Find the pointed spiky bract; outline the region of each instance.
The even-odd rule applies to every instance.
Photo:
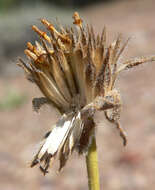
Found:
[[[46,27],[50,35],[34,26],[31,28],[40,36],[40,44],[38,41],[34,46],[28,41],[25,53],[29,59],[29,63],[24,63],[21,59],[19,64],[25,71],[28,80],[35,83],[43,93],[44,97],[34,99],[33,104],[34,110],[38,111],[43,104],[48,104],[57,108],[62,115],[62,116],[53,129],[47,134],[43,143],[31,164],[31,168],[38,163],[42,172],[46,174],[49,166],[57,156],[60,161],[60,170],[63,168],[69,156],[75,148],[80,153],[86,152],[91,143],[92,135],[94,134],[95,124],[93,117],[96,110],[100,110],[104,111],[106,117],[110,122],[114,123],[119,130],[120,134],[123,139],[124,145],[126,144],[126,136],[119,122],[120,118],[121,102],[119,93],[115,88],[115,83],[118,75],[122,71],[143,63],[155,60],[155,56],[149,57],[144,57],[132,59],[123,63],[119,62],[119,58],[128,43],[128,39],[123,45],[121,35],[112,43],[109,46],[106,41],[106,28],[104,28],[102,34],[95,36],[93,26],[83,26],[82,20],[76,11],[73,16],[75,28],[63,28],[61,25],[58,32],[53,25],[45,19],[41,19],[42,24]]]

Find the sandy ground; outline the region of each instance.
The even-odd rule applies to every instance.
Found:
[[[99,161],[101,189],[112,190],[155,190],[155,166],[154,162],[155,158],[155,98],[155,90],[154,86],[155,82],[155,63],[149,63],[144,66],[138,67],[132,71],[127,71],[122,74],[118,83],[118,87],[122,95],[123,103],[124,101],[121,122],[128,135],[128,144],[124,149],[120,138],[116,129],[108,123],[102,119],[102,113],[97,113],[96,120],[98,124],[97,133],[97,140],[99,156]],[[0,94],[1,102],[8,94],[7,89],[12,89],[18,93],[26,96],[26,102],[16,109],[0,110],[0,124],[1,129],[0,136],[1,141],[0,146],[0,189],[3,190],[64,190],[87,190],[87,180],[85,164],[85,157],[73,154],[63,172],[59,174],[57,172],[57,163],[46,177],[43,177],[37,168],[33,169],[29,169],[29,164],[36,149],[36,145],[40,140],[44,134],[59,117],[58,113],[54,110],[48,107],[41,109],[40,114],[35,114],[31,108],[31,98],[40,96],[39,90],[32,84],[25,80],[24,75],[20,75],[12,77],[0,77]],[[81,13],[87,22],[92,24],[95,28],[96,32],[100,32],[103,26],[106,25],[109,32],[109,39],[114,39],[120,31],[124,34],[124,40],[131,36],[133,37],[124,55],[126,57],[155,54],[155,26],[154,22],[155,16],[153,0],[141,1],[143,0],[135,1],[132,0],[128,2],[124,1],[112,4],[102,4],[82,10]]]

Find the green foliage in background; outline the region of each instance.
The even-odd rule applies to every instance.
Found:
[[[14,7],[19,1],[20,0],[0,0],[0,10],[4,11],[9,9],[10,8]]]
[[[117,1],[115,0],[95,0],[97,1],[91,0],[32,0],[34,1],[30,0],[0,0],[0,11],[5,11],[5,12],[10,10],[11,9],[16,7],[16,8],[21,6],[28,5],[32,6],[34,5],[45,4],[49,3],[47,4],[52,4],[53,6],[53,4],[63,7],[77,7],[89,5],[93,3],[100,2],[106,2]]]
[[[10,91],[6,92],[6,95],[0,99],[0,111],[12,110],[17,108],[21,106],[26,103],[27,98],[26,95],[21,94],[16,92],[12,90],[8,90]]]

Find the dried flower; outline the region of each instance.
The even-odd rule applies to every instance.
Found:
[[[31,167],[32,167],[38,164],[41,170],[45,175],[48,171],[49,165],[52,164],[56,157],[60,160],[60,170],[64,167],[69,157],[75,149],[79,154],[87,152],[88,148],[91,144],[92,136],[94,135],[95,125],[93,117],[96,110],[104,111],[105,116],[107,120],[116,125],[123,140],[124,145],[126,145],[127,139],[124,131],[120,125],[120,120],[121,102],[120,95],[116,89],[115,84],[117,77],[122,70],[129,69],[143,63],[155,60],[155,56],[137,58],[121,63],[119,58],[128,43],[128,39],[122,46],[121,34],[114,42],[109,45],[106,42],[106,28],[104,28],[102,34],[95,36],[93,27],[89,26],[83,27],[82,20],[76,11],[73,16],[73,17],[76,28],[63,28],[61,25],[58,32],[53,25],[45,19],[40,20],[50,33],[50,37],[43,31],[34,26],[31,27],[40,37],[41,45],[38,41],[34,46],[28,41],[25,53],[29,59],[29,63],[24,63],[21,59],[19,64],[25,71],[27,78],[38,86],[44,96],[40,98],[34,98],[32,102],[34,110],[38,111],[43,104],[48,104],[57,108],[62,115],[55,127],[45,135],[45,138],[38,152],[31,163]]]

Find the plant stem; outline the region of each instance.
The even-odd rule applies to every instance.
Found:
[[[89,190],[98,190],[100,189],[99,178],[98,160],[97,152],[96,141],[95,137],[94,135],[91,146],[89,148],[88,153],[86,157],[86,163],[87,167],[88,179]]]

